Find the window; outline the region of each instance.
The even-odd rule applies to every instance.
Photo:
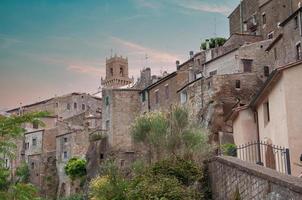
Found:
[[[33,161],[31,164],[31,169],[34,169],[35,167],[35,163]]]
[[[55,102],[55,106],[57,109],[59,105],[58,101],[56,104]]]
[[[269,68],[268,66],[264,66],[264,76],[267,77],[268,77],[270,73]]]
[[[29,143],[27,143],[29,142],[25,143],[25,150],[29,149]]]
[[[181,104],[185,104],[187,101],[187,91],[182,91],[180,96]]]
[[[68,140],[65,136],[63,139],[64,143],[67,143]]]
[[[102,152],[100,155],[100,160],[104,159],[104,154]]]
[[[106,122],[106,130],[109,130],[110,126],[110,121],[108,119]]]
[[[165,96],[167,100],[169,97],[169,85],[166,85],[165,88]]]
[[[38,129],[39,128],[39,124],[38,121],[35,121],[31,124],[33,125],[33,129]]]
[[[265,125],[268,124],[269,120],[270,122],[270,113],[269,106],[269,102],[268,101],[263,104],[264,109],[263,107],[264,111],[263,110],[264,113],[264,123]]]
[[[124,75],[123,68],[124,67],[120,67],[120,75],[123,76]]]
[[[86,109],[86,105],[84,104],[82,104],[82,110],[85,110]]]
[[[142,93],[142,102],[145,102],[146,100],[146,94],[144,90]]]
[[[120,160],[120,165],[122,168],[125,164],[125,160]]]
[[[297,60],[300,60],[301,58],[301,43],[298,43],[296,46],[296,56]]]
[[[294,19],[294,28],[297,29],[299,25],[299,22],[298,17],[297,15]]]
[[[262,22],[264,26],[266,23],[266,14],[264,12],[262,15]]]
[[[197,59],[198,64],[200,67],[201,63],[200,59]]]
[[[241,85],[240,84],[240,80],[236,80],[235,85],[236,89],[240,89]]]
[[[65,159],[69,158],[68,157],[67,151],[64,151],[63,154],[63,158]]]
[[[36,146],[37,144],[37,140],[38,139],[34,138],[32,140],[32,146]]]
[[[67,110],[70,110],[71,107],[69,103],[67,105]]]
[[[113,76],[113,68],[110,68],[110,75]]]
[[[155,91],[155,104],[158,104],[159,102],[159,91],[157,91],[159,90]]]
[[[252,64],[253,60],[247,59],[242,59],[243,67],[243,71],[246,72],[251,72],[252,70]]]
[[[74,105],[74,109],[77,109],[77,103],[75,101]]]
[[[212,76],[217,74],[217,70],[213,70],[215,71],[212,71],[208,74],[211,76]]]
[[[106,96],[105,101],[105,105],[108,106],[109,104],[109,98],[110,97]]]

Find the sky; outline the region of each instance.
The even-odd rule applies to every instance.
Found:
[[[105,77],[105,66],[106,58],[116,54],[128,57],[129,67],[129,74],[135,78],[139,76],[140,70],[146,67],[151,67],[152,74],[159,74],[165,71],[171,72],[175,70],[175,60],[183,62],[189,58],[189,51],[198,52],[202,40],[215,36],[229,37],[228,16],[237,5],[240,0],[84,0],[0,0],[0,110],[17,107],[21,104],[24,105],[48,98],[73,92],[95,93],[100,85],[101,76]]]

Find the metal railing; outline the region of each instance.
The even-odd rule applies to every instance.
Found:
[[[273,169],[279,172],[287,174],[291,174],[290,160],[289,149],[281,146],[269,144],[269,143],[261,141],[259,142],[255,141],[257,142],[252,142],[245,144],[237,146],[236,151],[237,157],[242,160],[249,162],[255,163],[263,166],[269,168]]]

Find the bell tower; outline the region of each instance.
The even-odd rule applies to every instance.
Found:
[[[128,75],[128,59],[121,56],[119,56],[115,55],[114,57],[110,57],[108,60],[106,57],[106,76],[104,80],[103,79],[102,77],[101,82],[103,88],[116,88],[130,84],[133,82],[133,79],[130,79]]]

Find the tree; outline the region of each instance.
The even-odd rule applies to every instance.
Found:
[[[73,180],[77,178],[81,178],[85,176],[86,174],[86,160],[79,158],[74,157],[69,160],[64,168],[66,175],[67,175]]]
[[[211,146],[208,142],[208,135],[202,128],[192,122],[189,117],[190,113],[186,107],[176,105],[172,107],[171,112],[163,112],[155,111],[138,117],[132,125],[131,131],[134,142],[143,144],[148,147],[149,163],[154,159],[153,155],[155,152],[157,156],[155,160],[160,160],[163,155],[168,157],[172,155],[175,157],[179,156],[191,159],[205,157],[212,150]]]
[[[226,39],[221,37],[216,37],[214,38],[206,39],[205,42],[202,42],[201,45],[200,49],[205,50],[206,50],[207,47],[207,43],[209,43],[209,48],[213,48],[221,46],[223,46],[226,41]]]
[[[32,184],[23,183],[27,181],[28,177],[27,171],[25,167],[17,169],[17,176],[19,176],[19,182],[14,183],[13,181],[9,179],[9,170],[5,167],[3,158],[13,159],[15,156],[15,151],[16,145],[14,144],[16,139],[19,139],[24,134],[25,130],[22,126],[25,123],[37,123],[43,126],[43,124],[39,119],[48,115],[48,112],[38,112],[36,113],[28,113],[21,116],[10,116],[8,117],[4,116],[0,116],[0,157],[3,159],[0,159],[0,199],[15,200],[23,200],[38,199],[38,194],[37,190]]]
[[[162,149],[165,144],[165,139],[167,135],[169,126],[167,117],[166,117],[165,113],[158,111],[154,112],[151,112],[141,116],[137,118],[131,128],[132,138],[133,136],[134,141],[138,143],[142,143],[148,147],[148,158],[150,164],[154,156],[154,153],[156,153],[157,158],[160,158]]]

